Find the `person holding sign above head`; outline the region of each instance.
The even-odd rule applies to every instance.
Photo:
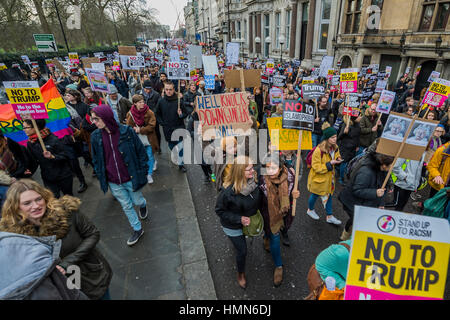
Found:
[[[337,143],[337,131],[327,123],[324,123],[323,128],[322,142],[315,148],[312,151],[311,169],[308,176],[307,189],[312,193],[308,201],[308,207],[307,214],[315,220],[320,219],[314,209],[315,203],[320,196],[326,210],[327,215],[326,222],[333,224],[340,225],[341,221],[334,217],[332,211],[332,197],[335,187],[335,165],[340,164],[343,160],[341,157]]]
[[[43,150],[37,133],[30,118],[23,121],[23,128],[28,137],[27,148],[31,155],[34,162],[31,166],[30,171],[34,173],[39,165],[40,167],[42,180],[45,186],[53,192],[56,198],[59,198],[61,192],[66,195],[73,195],[72,187],[73,183],[73,173],[71,169],[69,156],[66,152],[62,141],[59,139],[47,128],[45,119],[39,119],[35,120],[37,128],[40,132],[46,151]]]

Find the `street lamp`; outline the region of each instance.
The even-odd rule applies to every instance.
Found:
[[[282,64],[282,49],[283,45],[285,42],[285,37],[282,35],[280,35],[279,39],[280,47],[281,45],[280,50],[281,55],[280,57],[280,61]]]

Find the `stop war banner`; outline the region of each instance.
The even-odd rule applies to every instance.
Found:
[[[344,300],[442,300],[445,289],[449,259],[450,239],[450,229],[448,221],[445,219],[359,206],[355,206],[355,210],[351,249]]]
[[[202,96],[197,96],[196,101],[196,107],[202,127],[202,134],[203,140],[210,140],[227,136],[235,136],[250,135],[252,122],[250,116],[248,107],[249,105],[248,94],[243,92],[236,93],[229,93],[216,95]]]

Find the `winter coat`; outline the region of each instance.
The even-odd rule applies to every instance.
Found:
[[[332,244],[318,255],[315,261],[315,266],[320,276],[324,282],[327,277],[333,277],[336,281],[336,288],[341,289],[345,288],[349,257],[350,253],[348,249],[344,246],[339,244]],[[339,243],[344,243],[351,247],[351,240],[347,240]]]
[[[140,132],[142,135],[146,135],[151,145],[153,153],[157,152],[160,148],[157,137],[155,128],[156,126],[156,119],[155,115],[151,109],[149,109],[146,113],[144,117],[144,126],[140,127]],[[127,113],[126,124],[131,127],[134,128],[136,125],[132,116],[131,111]]]
[[[356,149],[360,146],[360,128],[359,123],[350,123],[348,134],[344,133],[346,126],[344,125],[342,126],[339,133],[337,143],[344,162],[348,162],[355,157],[356,153]]]
[[[197,96],[201,96],[202,95],[198,92],[193,93],[189,90],[184,94],[182,102],[184,105],[185,109],[188,114],[190,114],[193,112]],[[191,103],[194,103],[194,105],[191,105]]]
[[[383,130],[383,125],[379,126],[377,131],[373,132],[372,129],[375,125],[377,123],[378,115],[377,113],[373,118],[370,114],[370,108],[367,108],[364,113],[361,119],[360,124],[360,144],[362,147],[366,147],[370,146],[373,142],[378,137],[378,133],[381,133]]]
[[[242,229],[243,227],[241,220],[241,216],[249,217],[256,214],[261,205],[263,199],[260,188],[256,187],[247,197],[241,194],[236,194],[232,187],[234,186],[230,186],[226,188],[222,188],[216,200],[215,212],[219,217],[222,226],[231,229]]]
[[[314,122],[313,125],[313,133],[320,136],[322,135],[322,126],[324,122],[328,122],[331,123],[331,119],[330,115],[332,114],[330,109],[329,108],[323,109],[318,108],[318,116],[316,115],[314,116],[319,118],[319,122]]]
[[[335,150],[334,157],[332,158],[331,154],[324,149],[325,141],[324,141],[315,148],[312,156],[311,167],[308,177],[307,186],[308,191],[315,194],[322,196],[333,194],[334,190],[334,165],[331,165],[330,161],[334,159],[335,160],[341,157],[339,149]]]
[[[399,158],[396,161],[392,172],[397,178],[394,184],[398,187],[405,190],[415,191],[419,185],[421,181],[423,164],[425,155],[425,152],[420,161],[411,160],[407,161],[407,159]],[[401,167],[406,165],[405,170]]]
[[[353,213],[354,211],[354,205],[360,205],[377,208],[385,205],[384,204],[385,195],[382,197],[377,197],[376,190],[382,187],[387,172],[382,172],[376,162],[373,154],[368,154],[366,158],[360,161],[363,161],[360,168],[355,172],[350,182],[344,190],[342,190],[338,197],[342,204]]]
[[[450,176],[450,142],[447,142],[436,150],[429,163],[428,164],[427,169],[429,173],[428,182],[430,186],[436,190],[439,190],[445,186]],[[443,185],[438,185],[432,181],[436,176],[441,176],[445,184]]]
[[[9,138],[5,137],[7,141],[7,147],[12,153],[17,164],[16,168],[13,172],[9,172],[9,175],[17,179],[29,177],[31,175],[25,175],[25,171],[31,167],[34,161],[31,157],[32,157],[28,149]]]
[[[28,150],[32,156],[32,162],[29,169],[33,173],[35,172],[38,166],[40,165],[42,181],[60,181],[73,175],[69,161],[69,156],[61,140],[56,137],[52,132],[46,137],[42,139],[47,150],[50,151],[55,158],[53,159],[48,159],[43,156],[43,150],[38,140],[35,142],[28,141],[27,146]]]
[[[443,125],[445,130],[445,134],[442,136],[441,137],[443,143],[450,141],[450,131],[449,118],[447,113],[440,121],[441,122],[439,123]]]
[[[185,127],[183,119],[187,117],[188,114],[182,102],[180,100],[180,108],[182,112],[181,118],[178,114],[178,97],[176,93],[169,97],[167,96],[161,97],[158,101],[156,108],[156,117],[159,124],[163,126],[163,130],[166,141],[171,141],[171,137],[173,132],[177,129],[185,129]]]
[[[127,167],[133,186],[133,191],[137,191],[147,184],[148,161],[148,157],[144,147],[138,136],[131,127],[123,125],[119,125],[120,136],[118,148]],[[108,192],[108,183],[107,179],[104,155],[103,143],[110,143],[107,141],[103,141],[102,134],[99,128],[91,134],[92,158],[96,174],[104,193]]]
[[[61,246],[61,241],[56,241],[55,237],[33,237],[16,233],[0,232],[0,275],[0,300],[88,300],[87,296],[79,290],[75,289],[69,289],[67,285],[67,278],[56,267],[60,259],[58,258]]]
[[[144,92],[146,91],[142,90],[138,93],[141,94],[144,98],[145,103],[155,114],[156,110],[156,107],[157,103],[161,96],[160,95],[156,90],[152,89],[149,94],[148,94]]]
[[[126,97],[126,99],[129,95],[129,89],[127,83],[121,79],[116,77],[114,80],[109,79],[109,83],[114,85],[117,89],[121,96]]]

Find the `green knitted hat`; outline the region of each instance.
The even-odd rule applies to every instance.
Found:
[[[336,128],[335,130],[333,126],[332,128],[331,126],[323,130],[322,138],[322,142],[323,140],[327,140],[333,136],[338,134],[337,133]]]

